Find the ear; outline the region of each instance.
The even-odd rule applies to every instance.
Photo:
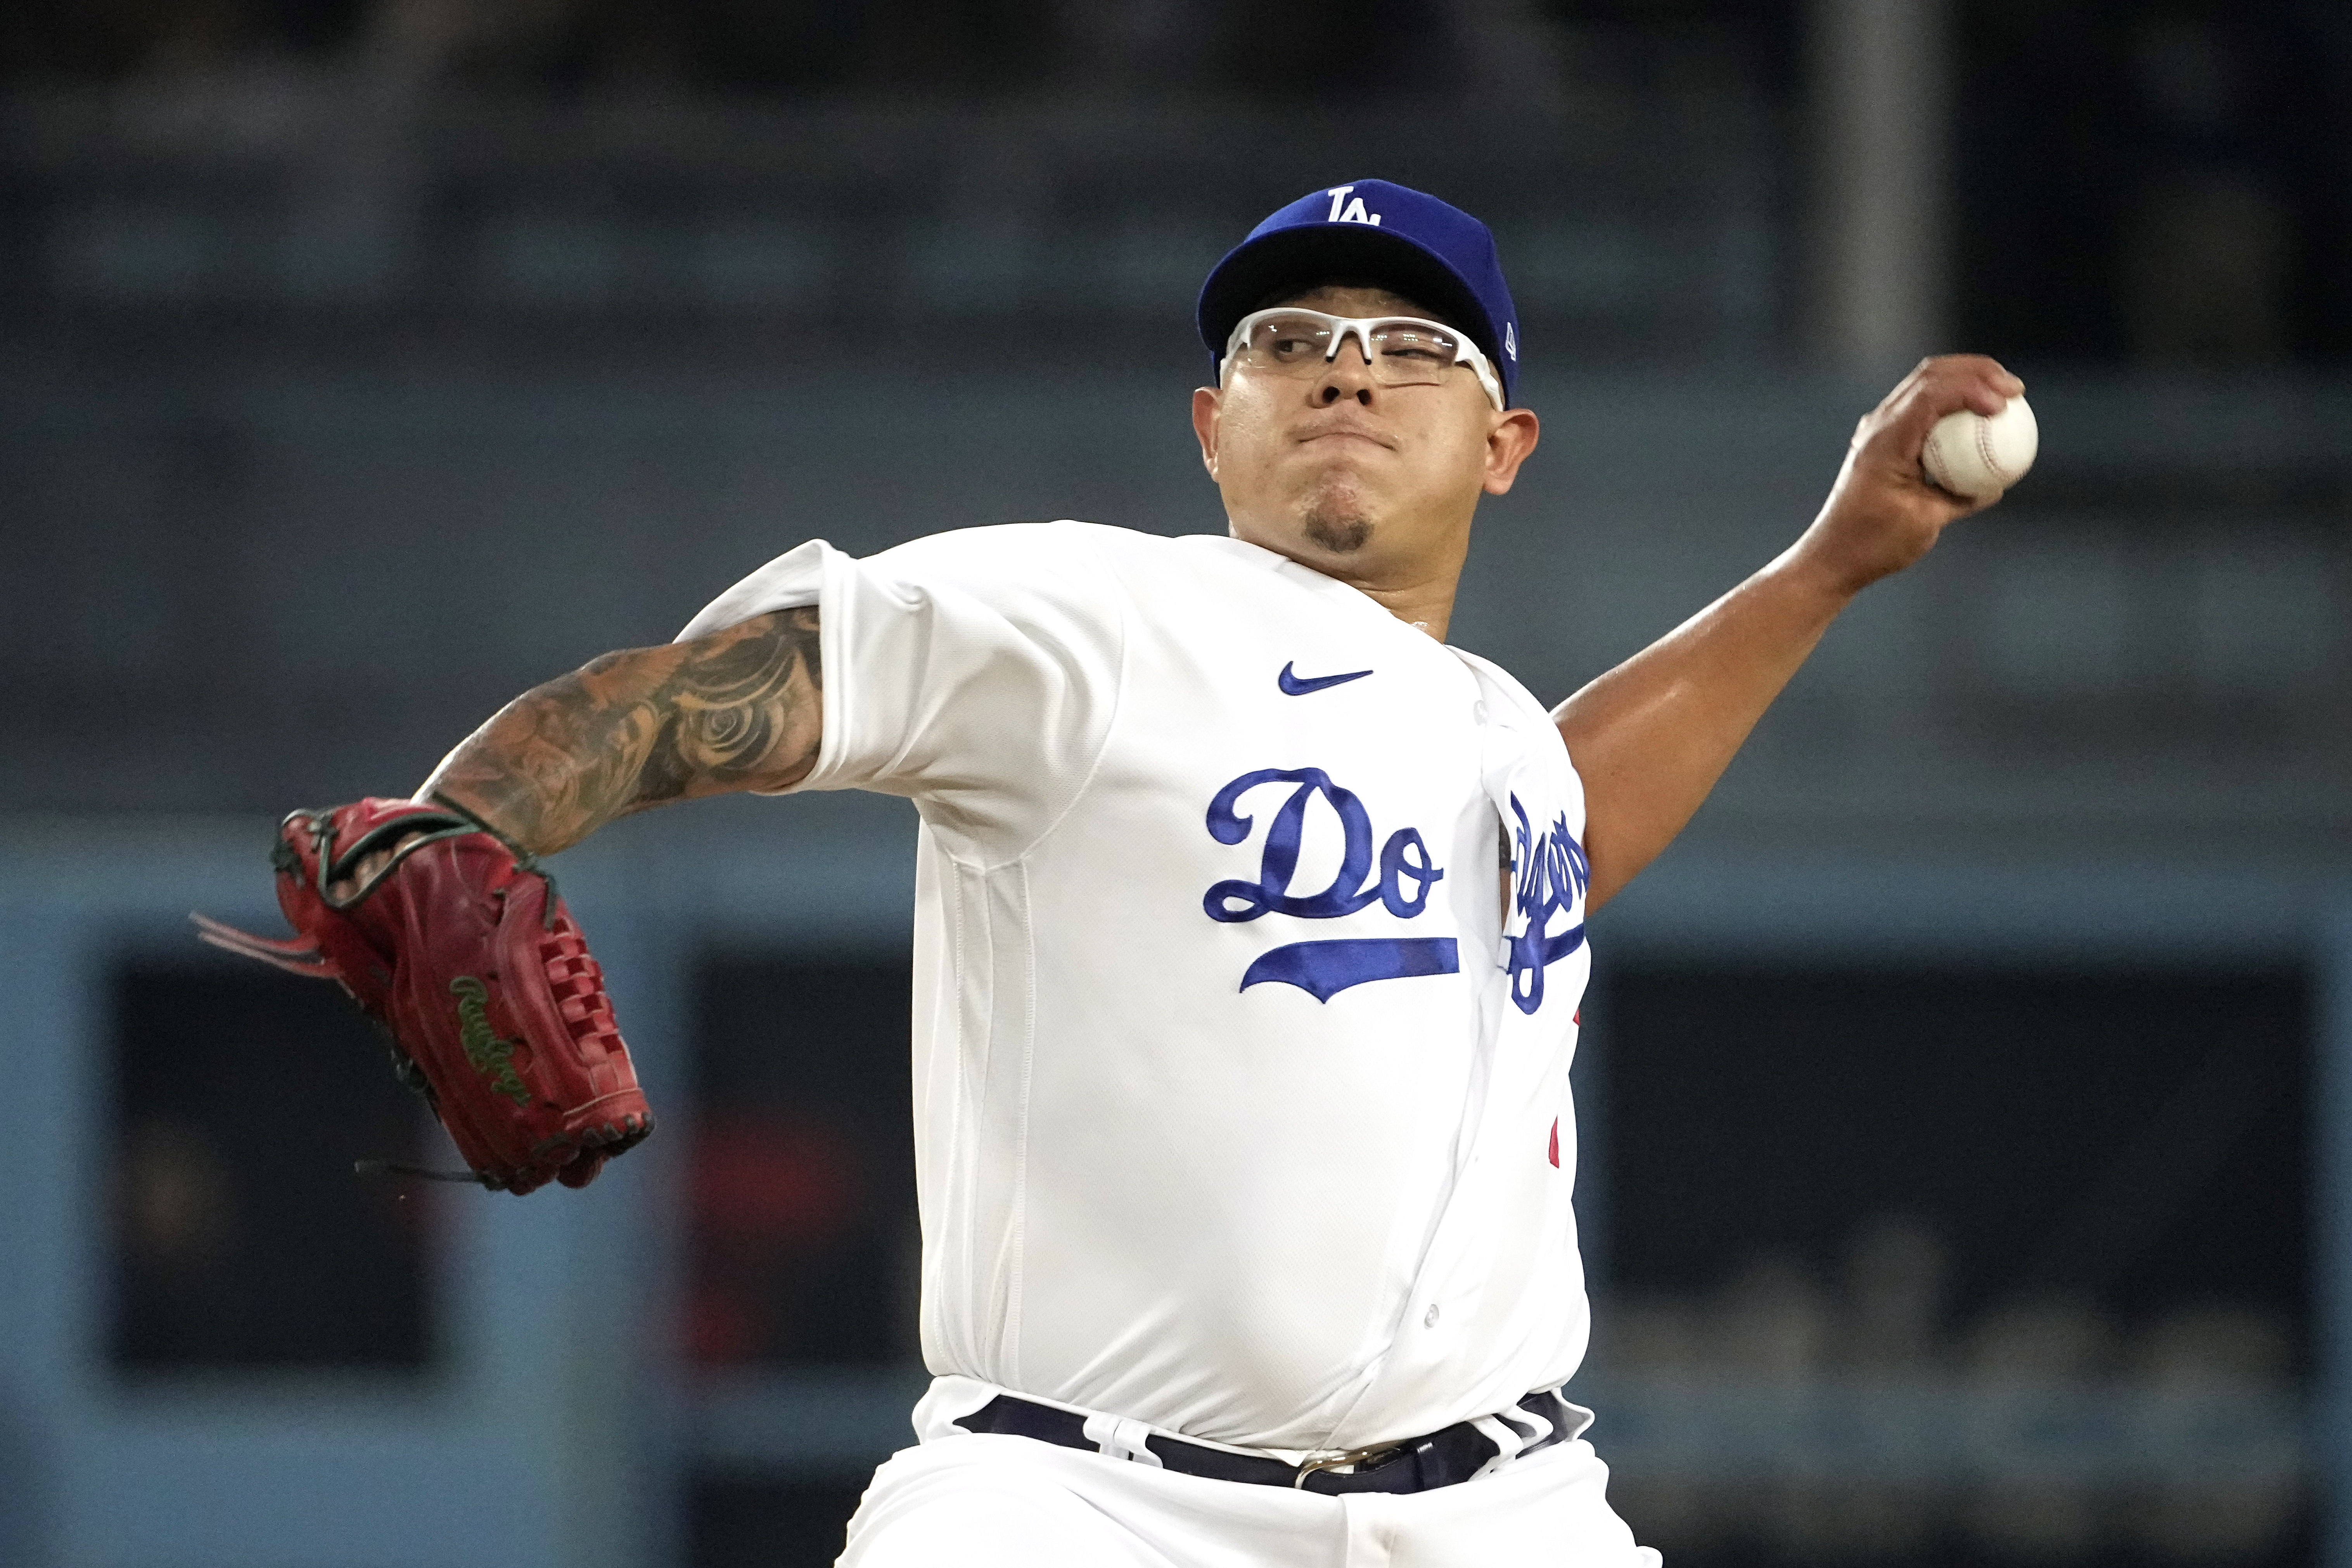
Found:
[[[1507,493],[1514,484],[1519,467],[1538,445],[1539,421],[1532,410],[1516,407],[1498,416],[1487,439],[1483,482],[1484,492],[1497,495]]]
[[[1217,388],[1203,386],[1195,389],[1192,395],[1192,424],[1200,445],[1204,466],[1213,480],[1217,477],[1217,447],[1218,426],[1221,411],[1221,392]]]

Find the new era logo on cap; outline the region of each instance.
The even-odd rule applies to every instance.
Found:
[[[1215,365],[1236,322],[1278,291],[1307,289],[1338,279],[1372,281],[1404,296],[1468,333],[1497,368],[1507,405],[1514,398],[1518,357],[1514,309],[1491,233],[1481,221],[1427,194],[1381,180],[1362,179],[1319,189],[1291,203],[1266,218],[1214,268],[1202,286],[1196,323]]]

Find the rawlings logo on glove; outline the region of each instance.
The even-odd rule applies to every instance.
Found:
[[[194,915],[203,941],[297,973],[335,979],[393,1037],[395,1071],[428,1100],[482,1185],[521,1194],[554,1180],[577,1187],[650,1132],[653,1121],[604,993],[602,973],[545,871],[467,815],[437,804],[370,798],[327,811],[289,814],[272,854],[279,906],[299,936],[292,941],[261,938]]]
[[[458,996],[457,1011],[460,1021],[460,1037],[468,1063],[487,1080],[491,1091],[507,1097],[519,1105],[528,1105],[530,1093],[513,1069],[511,1060],[519,1043],[497,1037],[487,1020],[488,990],[482,981],[472,975],[461,975],[450,982],[449,990]]]

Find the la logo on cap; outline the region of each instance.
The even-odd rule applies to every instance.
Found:
[[[1381,221],[1381,215],[1368,214],[1363,198],[1356,195],[1351,201],[1347,199],[1355,187],[1349,184],[1328,189],[1327,194],[1331,197],[1331,203],[1328,221],[1335,223],[1354,223],[1378,226]]]

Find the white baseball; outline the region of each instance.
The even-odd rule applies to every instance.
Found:
[[[1973,499],[1991,498],[2012,485],[2028,472],[2038,452],[2038,427],[2032,410],[2022,396],[2011,397],[2001,413],[1990,417],[1964,409],[1944,416],[1931,428],[1920,458],[1927,477],[1939,487],[1954,494]]]

